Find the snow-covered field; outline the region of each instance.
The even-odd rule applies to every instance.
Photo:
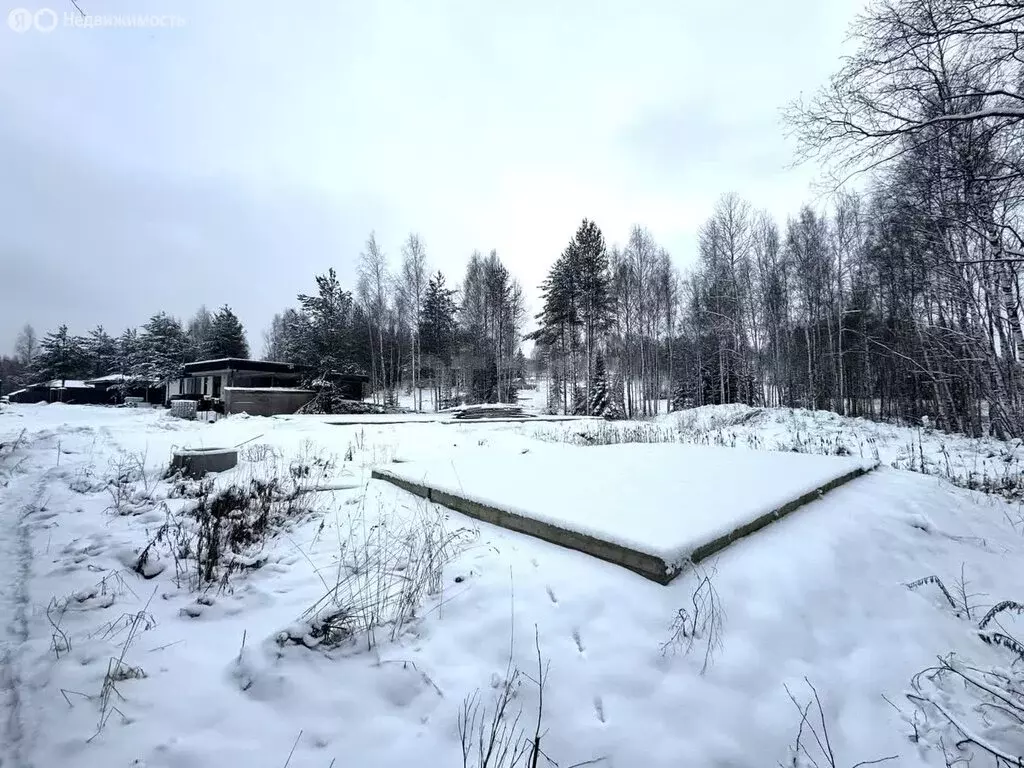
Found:
[[[539,765],[674,766],[793,765],[791,751],[801,729],[802,765],[843,766],[893,756],[895,766],[947,765],[947,758],[977,753],[973,766],[995,764],[984,748],[965,743],[953,720],[990,748],[1011,756],[1024,752],[1019,720],[1022,678],[1008,637],[1024,635],[1011,607],[984,623],[985,611],[1005,599],[1024,599],[1024,540],[1011,523],[1020,517],[1016,505],[890,465],[918,460],[993,471],[1018,448],[799,412],[703,409],[645,424],[327,424],[325,419],[227,418],[210,425],[172,419],[163,411],[57,406],[14,406],[0,410],[0,698],[0,766],[325,768],[346,766],[479,765],[479,737],[488,742],[494,705],[507,698],[503,732],[534,740],[543,680]],[[368,476],[374,464],[487,456],[500,474],[503,457],[525,450],[547,451],[554,461],[594,449],[562,442],[612,442],[623,442],[654,429],[686,442],[790,449],[797,434],[805,452],[824,452],[839,439],[852,457],[879,458],[884,467],[725,550],[714,562],[663,587],[609,564],[441,510]],[[239,466],[209,486],[161,480],[172,448],[241,445]],[[261,493],[244,517],[214,501],[230,484]],[[958,654],[942,674],[913,678],[953,650]],[[955,607],[935,584],[905,585],[932,574],[943,580]],[[206,543],[229,543],[211,562]]]

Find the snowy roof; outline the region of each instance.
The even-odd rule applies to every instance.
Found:
[[[315,394],[314,390],[298,388],[276,387],[223,387],[224,391],[264,393],[300,393]]]
[[[91,389],[91,385],[82,380],[68,379],[55,379],[48,381],[42,382],[31,385],[28,389],[37,388],[47,388],[85,389]]]
[[[194,361],[183,365],[184,375],[194,375],[208,372],[224,370],[247,371],[265,373],[296,373],[302,370],[302,366],[292,363],[273,361],[254,360],[235,358],[218,358],[218,359]]]
[[[86,385],[107,384],[129,381],[140,385],[147,384],[154,386],[160,384],[159,380],[153,379],[148,380],[143,378],[133,377],[123,374],[117,373],[89,379],[84,382]]]

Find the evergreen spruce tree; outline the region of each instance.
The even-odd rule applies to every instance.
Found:
[[[470,398],[473,403],[485,403],[492,404],[500,401],[497,362],[495,355],[491,354],[484,359],[481,366],[474,369],[471,395]]]
[[[692,387],[684,379],[677,382],[673,390],[672,395],[670,410],[675,411],[683,410],[692,406],[693,400],[691,392]]]
[[[514,377],[525,380],[527,372],[527,361],[521,348],[518,348],[513,362],[514,372]]]
[[[429,364],[433,371],[435,408],[442,408],[442,401],[448,399],[445,394],[449,388],[448,371],[452,364],[455,353],[457,329],[455,291],[446,287],[444,275],[439,271],[430,278],[425,292],[419,327],[420,354],[427,356]]]
[[[547,413],[553,415],[560,414],[560,409],[562,396],[561,387],[561,375],[559,369],[553,366],[551,369],[551,374],[547,396]]]
[[[624,387],[624,381],[620,372],[611,377],[608,376],[606,371],[606,379],[610,378],[609,391],[609,402],[608,409],[604,415],[606,419],[620,419],[625,418]]]
[[[568,245],[552,267],[541,287],[543,309],[537,317],[538,330],[529,336],[553,349],[557,348],[560,358],[567,362],[575,388],[582,372],[584,391],[582,396],[583,412],[589,408],[588,392],[592,383],[594,355],[601,339],[607,334],[614,312],[615,304],[609,260],[602,233],[592,221],[584,220]],[[576,413],[575,391],[574,400],[569,410]]]
[[[32,383],[24,381],[25,375],[25,368],[21,361],[17,356],[12,357],[4,355],[0,357],[0,395],[6,395],[21,388],[26,383]]]
[[[130,390],[140,386],[148,386],[149,382],[135,378],[141,362],[141,347],[137,330],[128,327],[121,335],[117,342],[117,352],[112,373],[118,373],[123,377],[118,387],[122,397],[126,396]]]
[[[593,365],[599,342],[607,333],[614,314],[615,304],[609,260],[602,232],[594,222],[584,219],[576,233],[571,251],[574,257],[572,266],[575,276],[579,321],[583,335],[583,349],[588,386],[592,386],[595,371]]]
[[[318,292],[313,295],[298,295],[301,312],[290,315],[286,311],[286,321],[289,326],[289,351],[294,361],[312,367],[315,377],[322,379],[334,374],[355,372],[353,357],[358,329],[354,325],[354,302],[352,294],[342,288],[333,267],[326,274],[316,276]]]
[[[439,358],[446,366],[451,364],[455,346],[456,320],[457,305],[454,299],[455,291],[446,287],[444,275],[438,272],[430,278],[425,294],[424,304],[419,331],[424,353]]]
[[[179,320],[159,311],[143,327],[138,339],[138,347],[130,375],[136,381],[162,382],[179,375],[181,368],[186,361],[187,353],[187,337]]]
[[[76,379],[85,374],[88,369],[88,357],[83,340],[70,334],[67,325],[62,324],[57,331],[48,333],[41,341],[39,351],[33,362],[33,369],[37,380],[44,381],[57,380],[63,385],[69,379]]]
[[[250,354],[243,326],[229,306],[224,305],[214,315],[205,336],[203,347],[203,354],[206,359],[237,358],[248,359]]]
[[[582,416],[587,415],[588,403],[587,393],[581,385],[577,385],[573,388],[572,397],[572,405],[571,409],[572,415]]]
[[[100,377],[116,372],[118,353],[118,342],[110,336],[102,326],[98,326],[91,331],[84,341],[84,349],[87,360],[87,375],[91,377]]]
[[[589,411],[590,415],[604,417],[608,417],[612,409],[612,403],[604,357],[599,351],[596,356],[592,382],[590,390]]]

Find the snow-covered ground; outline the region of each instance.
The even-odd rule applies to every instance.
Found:
[[[539,678],[544,680],[539,765],[676,766],[790,765],[804,707],[817,692],[822,706],[810,708],[800,741],[818,764],[851,765],[895,755],[894,766],[947,765],[946,757],[977,753],[973,766],[995,764],[974,745],[959,754],[956,721],[989,747],[1014,755],[1024,753],[1024,736],[1010,713],[1023,682],[1007,637],[1024,635],[1010,609],[978,628],[987,609],[1005,599],[1024,598],[1024,540],[1013,526],[1017,505],[890,465],[924,460],[993,472],[1017,446],[903,430],[817,414],[704,409],[647,424],[415,423],[333,425],[320,418],[275,419],[232,417],[208,424],[175,420],[162,411],[55,406],[9,406],[0,411],[0,680],[0,766],[161,767],[477,766],[479,729],[469,727],[469,757],[464,762],[459,723],[487,721],[506,691],[508,730],[517,714],[524,739],[535,738]],[[527,449],[585,452],[587,447],[552,443],[605,441],[610,428],[621,442],[652,429],[695,436],[688,442],[792,449],[797,435],[806,452],[824,452],[839,439],[854,457],[879,458],[884,467],[727,549],[712,563],[664,587],[592,558],[448,513],[368,476],[373,465],[486,455],[500,474],[503,456]],[[233,483],[250,488],[278,481],[266,540],[238,538],[205,583],[196,563],[196,544],[206,532],[190,511]],[[218,477],[214,489],[160,480],[173,447],[240,446],[239,467]],[[944,675],[912,679],[952,650],[958,654]],[[933,583],[905,585],[932,574],[943,580],[956,608]],[[235,532],[233,513],[217,520]],[[338,490],[298,493],[313,486]]]

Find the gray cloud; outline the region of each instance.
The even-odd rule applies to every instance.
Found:
[[[0,246],[0,282],[4,296],[0,337],[10,343],[23,323],[32,322],[40,330],[65,322],[80,332],[101,323],[112,332],[144,322],[154,311],[165,310],[186,318],[202,303],[213,307],[227,302],[237,310],[258,349],[259,334],[272,312],[294,302],[295,293],[310,289],[313,274],[333,266],[350,282],[354,275],[354,257],[366,236],[366,221],[391,222],[388,210],[364,200],[337,206],[311,195],[285,189],[256,193],[229,179],[207,180],[169,176],[150,178],[79,163],[60,148],[42,146],[0,132],[5,173],[0,189],[0,204],[9,223]]]

